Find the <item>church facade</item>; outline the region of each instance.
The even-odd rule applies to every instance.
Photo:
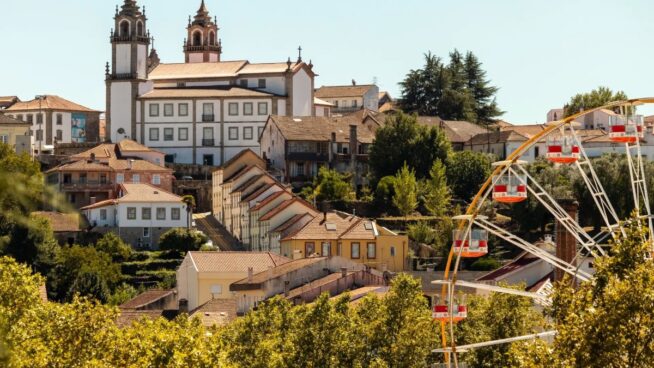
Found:
[[[116,9],[115,26],[111,33],[112,61],[106,68],[106,136],[113,142],[130,139],[165,153],[167,162],[218,166],[243,150],[251,149],[259,154],[259,137],[269,115],[296,116],[315,116],[317,111],[314,96],[314,74],[312,62],[305,63],[299,53],[297,60],[273,63],[251,63],[246,60],[222,61],[222,43],[218,35],[217,19],[211,17],[203,0],[194,18],[189,18],[183,49],[185,63],[162,63],[151,45],[152,40],[147,27],[147,16],[134,0],[126,0],[121,7]]]

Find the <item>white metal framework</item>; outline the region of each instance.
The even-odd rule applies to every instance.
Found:
[[[641,219],[647,219],[648,231],[650,245],[654,239],[654,231],[640,142],[645,130],[642,118],[635,115],[635,106],[645,103],[654,103],[654,97],[612,103],[595,109],[591,109],[551,123],[542,131],[529,139],[505,160],[494,164],[495,169],[474,198],[465,215],[453,218],[459,222],[456,234],[461,237],[452,247],[446,264],[445,279],[432,282],[442,286],[441,299],[454,300],[456,286],[473,288],[494,292],[500,292],[529,297],[543,305],[550,303],[549,296],[488,285],[456,280],[461,258],[479,255],[464,255],[462,244],[472,243],[474,230],[483,230],[539,258],[580,281],[589,281],[594,276],[577,266],[577,259],[586,255],[593,257],[605,256],[606,238],[626,234],[621,221],[594,169],[592,163],[583,147],[582,141],[573,126],[575,120],[584,115],[603,109],[609,109],[618,113],[611,117],[609,136],[612,141],[624,143],[629,168],[631,187],[623,189],[632,191],[635,209]],[[576,168],[589,192],[605,226],[599,234],[592,237],[524,167],[520,157],[534,145],[547,139],[548,144],[558,145],[547,151],[547,159],[556,164],[569,164]],[[566,261],[512,233],[479,214],[485,203],[490,200],[503,203],[515,203],[525,200],[525,193],[537,200],[574,239],[579,245],[572,261]],[[445,366],[458,367],[457,352],[480,347],[554,335],[555,331],[469,345],[457,348],[454,336],[454,318],[447,321],[441,320],[442,348],[434,351],[445,354]],[[450,303],[449,312],[451,316],[454,312]],[[449,323],[449,333],[445,332]]]

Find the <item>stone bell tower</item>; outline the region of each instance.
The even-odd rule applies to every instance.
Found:
[[[222,46],[218,34],[219,29],[216,18],[212,19],[206,6],[203,0],[193,20],[189,16],[189,22],[187,28],[188,35],[184,42],[185,63],[215,62],[220,62],[222,51]]]

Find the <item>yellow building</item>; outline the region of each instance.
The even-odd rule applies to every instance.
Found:
[[[24,152],[29,154],[31,151],[31,143],[30,130],[31,124],[23,122],[0,113],[0,142],[10,145],[19,154]]]
[[[234,299],[235,295],[230,292],[230,285],[235,282],[290,261],[289,259],[280,256],[269,252],[188,252],[180,266],[177,270],[176,277],[178,296],[178,300],[186,299],[189,312],[213,299]],[[248,302],[253,305],[262,300],[264,295],[252,297]]]
[[[326,212],[315,217],[300,229],[283,237],[281,241],[281,254],[294,259],[309,257],[313,255],[328,256],[340,256],[379,270],[397,272],[406,270],[408,266],[408,237],[397,234],[381,226],[370,220],[339,212]]]

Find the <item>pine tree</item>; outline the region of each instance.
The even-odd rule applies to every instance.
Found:
[[[450,191],[447,185],[446,178],[446,168],[440,160],[435,160],[430,171],[430,178],[425,183],[425,189],[424,204],[431,215],[438,216],[444,216],[450,204]]]
[[[475,113],[478,123],[489,123],[495,118],[504,114],[498,107],[494,96],[497,92],[498,88],[490,84],[486,77],[486,72],[482,68],[482,64],[472,52],[468,51],[465,57],[464,67],[467,78],[467,88],[475,102]]]

